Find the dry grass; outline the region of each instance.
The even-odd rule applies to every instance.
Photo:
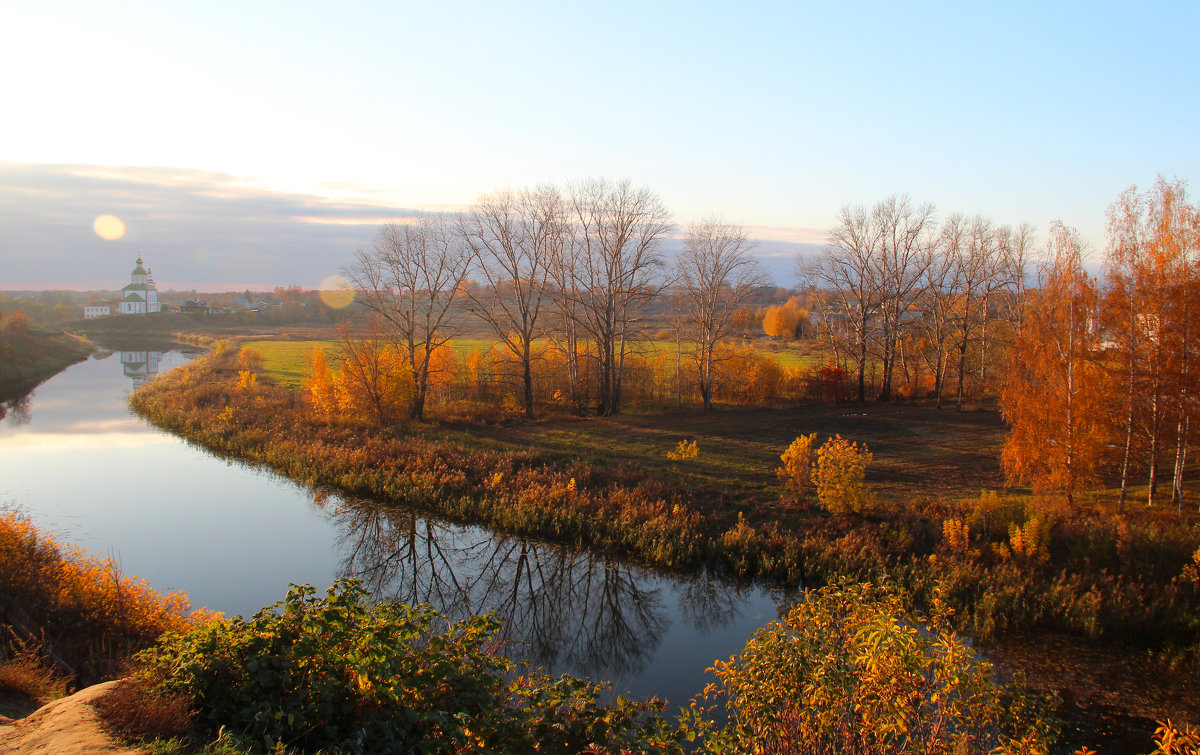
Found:
[[[43,660],[40,647],[18,646],[7,660],[0,661],[0,692],[18,695],[40,703],[44,703],[65,696],[70,681]]]
[[[108,694],[98,699],[95,704],[105,726],[111,734],[128,741],[145,741],[190,738],[194,730],[194,714],[187,696],[180,694],[171,694],[155,691],[148,681],[137,675],[122,681]]]

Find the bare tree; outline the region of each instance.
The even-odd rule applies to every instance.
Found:
[[[877,225],[880,243],[872,277],[879,288],[875,295],[881,316],[881,343],[883,375],[879,398],[883,400],[891,400],[897,346],[904,321],[920,291],[927,249],[932,245],[934,206],[930,204],[914,206],[906,195],[894,196],[877,203],[872,212],[872,221]]]
[[[661,238],[673,227],[669,215],[660,198],[648,188],[634,187],[628,180],[612,183],[602,179],[593,179],[571,186],[569,199],[573,248],[563,273],[571,278],[562,282],[560,294],[572,300],[563,307],[596,346],[598,367],[598,410],[601,415],[619,414],[621,402],[621,383],[628,342],[633,338],[645,305],[666,286],[662,276],[664,260],[660,251]]]
[[[1018,328],[1022,322],[1026,298],[1026,269],[1035,241],[1035,228],[1031,223],[1023,222],[1014,229],[1004,228],[999,241],[1001,254],[1004,262],[1004,271],[1005,287],[1009,290],[1007,320]]]
[[[939,237],[939,242],[927,248],[923,269],[923,283],[921,287],[919,302],[922,316],[917,322],[925,347],[922,352],[927,363],[934,375],[934,394],[937,408],[941,408],[947,368],[948,342],[953,330],[951,318],[954,304],[957,257],[947,251],[945,246],[946,236],[944,232]]]
[[[486,322],[507,350],[520,361],[525,415],[531,419],[535,412],[532,372],[532,342],[542,334],[541,316],[546,299],[547,283],[554,261],[561,258],[561,249],[567,237],[564,221],[564,204],[561,194],[551,186],[518,192],[504,191],[482,196],[461,224],[461,231],[473,254],[473,269],[481,275],[486,285],[479,291],[467,290],[468,308]]]
[[[798,267],[801,278],[810,284],[831,292],[851,329],[858,374],[858,401],[865,401],[865,376],[871,330],[879,313],[880,303],[878,297],[881,289],[877,277],[878,266],[877,261],[882,241],[880,227],[864,206],[844,206],[840,211],[836,225],[829,233],[826,246],[822,254],[812,259],[798,258]]]
[[[413,373],[414,389],[409,415],[413,419],[423,419],[433,353],[457,334],[448,320],[451,307],[466,278],[470,260],[469,249],[443,215],[421,214],[413,222],[392,222],[383,226],[372,246],[357,251],[355,262],[343,271],[357,290],[357,300],[378,317],[385,326],[386,337],[407,357]]]
[[[718,341],[728,333],[733,312],[757,289],[768,284],[768,279],[751,253],[754,247],[742,227],[724,224],[714,219],[708,219],[689,226],[682,251],[677,258],[678,281],[685,304],[685,321],[693,332],[698,347],[697,362],[700,389],[705,410],[713,408],[713,377],[714,353]]]
[[[957,332],[955,346],[958,353],[956,406],[959,410],[963,410],[966,391],[966,372],[970,347],[980,338],[979,333],[987,316],[985,294],[1000,269],[996,262],[999,253],[992,220],[979,215],[969,221],[954,215],[943,230],[948,240],[947,252],[957,255],[956,296],[956,315]]]

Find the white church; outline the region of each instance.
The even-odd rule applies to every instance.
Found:
[[[143,260],[139,257],[136,261],[136,266],[131,274],[131,282],[123,287],[120,305],[120,314],[143,314],[160,312],[157,289],[149,268],[143,268]]]
[[[157,290],[150,268],[143,268],[144,261],[139,257],[136,261],[136,266],[131,274],[131,282],[123,287],[121,299],[119,303],[119,314],[139,314],[156,313],[161,311]],[[85,305],[83,315],[85,319],[111,315],[111,305],[108,303]]]

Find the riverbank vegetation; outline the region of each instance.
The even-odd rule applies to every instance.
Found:
[[[1106,282],[1101,286],[1086,273],[1078,233],[1054,223],[1036,287],[1027,284],[1033,230],[954,214],[938,224],[933,208],[899,197],[843,210],[822,254],[799,264],[807,289],[754,311],[754,272],[741,229],[716,223],[691,225],[673,271],[660,248],[670,226],[658,198],[646,190],[602,181],[485,196],[470,213],[389,224],[346,270],[365,318],[276,384],[259,350],[227,348],[136,392],[132,403],[144,416],[218,452],[264,464],[294,478],[515,533],[596,548],[668,569],[714,568],[738,576],[810,584],[847,578],[897,586],[904,600],[983,642],[1059,636],[1154,661],[1155,675],[1195,675],[1200,667],[1200,516],[1183,503],[1195,487],[1191,424],[1198,388],[1190,313],[1198,306],[1197,215],[1179,183],[1161,179],[1149,193],[1127,192],[1112,206]],[[776,340],[807,336],[809,359],[788,365],[738,337],[755,327]],[[454,344],[469,316],[491,329],[491,345],[465,351]],[[1159,506],[1158,488],[1171,467],[1173,511]],[[1195,701],[1176,701],[1173,709],[1196,718]],[[1147,507],[1127,505],[1144,493]]]
[[[73,363],[84,359],[95,349],[87,340],[37,325],[24,313],[17,312],[6,315],[0,314],[0,401],[16,399],[29,392],[38,384]]]
[[[301,390],[282,388],[261,375],[259,354],[227,347],[164,376],[134,393],[133,407],[151,420],[217,452],[261,463],[293,478],[508,531],[607,550],[671,570],[715,565],[731,574],[810,584],[844,576],[899,585],[913,606],[945,606],[952,626],[981,640],[1061,633],[1108,645],[1153,652],[1165,666],[1193,673],[1200,649],[1200,521],[1155,509],[1135,508],[1118,517],[1113,499],[1102,494],[1068,504],[1052,497],[977,491],[1003,482],[997,457],[1005,428],[991,412],[941,413],[931,406],[871,405],[866,411],[819,404],[775,410],[731,409],[704,415],[686,412],[589,419],[568,418],[480,426],[457,423],[379,426],[354,414],[327,411]],[[853,505],[827,510],[818,492],[789,491],[776,474],[798,429],[865,442],[874,458],[864,477],[872,496],[856,491]],[[666,458],[682,439],[697,442],[698,456],[683,462]]]
[[[26,665],[34,656],[55,659],[61,674],[69,674],[77,682],[89,683],[116,675],[135,652],[150,646],[166,632],[184,630],[190,626],[212,620],[216,615],[203,610],[193,611],[183,594],[160,595],[141,579],[122,574],[113,559],[94,556],[77,547],[59,543],[52,534],[41,531],[18,513],[0,510],[0,607],[10,639],[15,639],[14,656],[17,666]]]
[[[47,630],[40,648],[22,648],[0,664],[0,691],[57,696],[82,680],[53,667],[62,652],[90,648],[89,682],[132,674],[95,704],[115,735],[154,752],[236,755],[263,752],[449,753],[462,751],[580,753],[750,752],[769,739],[777,746],[808,751],[853,743],[863,752],[1046,751],[1057,725],[1047,700],[1027,693],[1019,683],[998,683],[974,653],[946,629],[918,634],[921,619],[908,613],[895,592],[847,583],[812,594],[783,624],[772,624],[754,636],[740,656],[716,663],[717,682],[688,708],[669,718],[658,700],[605,699],[603,683],[545,674],[502,656],[496,619],[479,615],[452,624],[431,608],[373,601],[356,581],[338,582],[322,598],[310,587],[293,587],[285,600],[246,619],[189,611],[184,595],[160,595],[142,581],[122,576],[113,563],[60,544],[15,514],[0,516],[0,562],[4,593]],[[770,680],[772,689],[813,704],[777,707],[764,700],[755,679]],[[904,705],[880,705],[901,692]],[[785,667],[798,670],[800,676],[777,677]],[[858,697],[843,698],[849,684]]]

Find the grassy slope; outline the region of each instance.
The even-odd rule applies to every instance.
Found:
[[[38,384],[75,362],[83,360],[94,350],[94,346],[85,339],[33,326],[26,333],[16,334],[0,329],[0,399],[16,398],[30,391]]]

